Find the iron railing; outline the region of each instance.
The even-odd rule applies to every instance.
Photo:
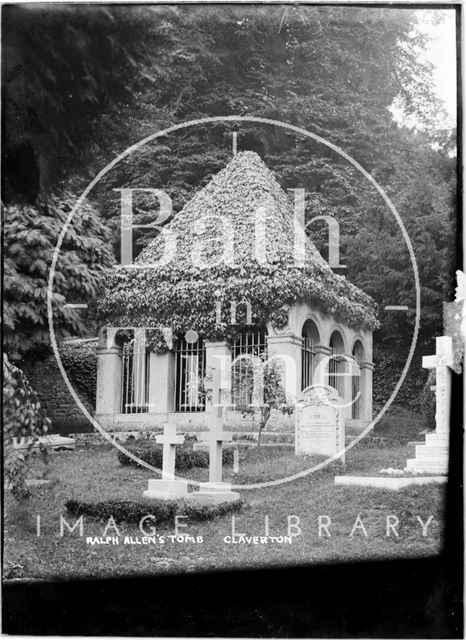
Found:
[[[121,391],[121,413],[148,413],[149,384],[150,373],[149,366],[149,354],[148,350],[139,348],[136,340],[135,343],[127,343],[123,345],[122,360]]]
[[[204,379],[206,375],[206,359],[205,346],[200,338],[194,343],[187,342],[184,337],[177,340],[175,351],[175,400],[174,404],[176,412],[196,412],[205,411],[205,406]]]
[[[352,418],[356,420],[360,420],[360,404],[361,400],[360,393],[361,386],[360,385],[360,375],[354,375],[353,373],[352,380]],[[359,367],[361,360],[360,356],[353,354],[353,357],[358,367]]]
[[[301,352],[302,367],[301,374],[301,389],[304,390],[313,383],[313,377],[315,361],[315,354],[313,340],[309,337],[304,337]]]
[[[236,337],[231,347],[232,363],[231,387],[232,405],[234,410],[238,410],[251,404],[253,400],[254,369],[255,371],[254,360],[267,354],[266,331],[260,330],[249,330],[245,331]]]

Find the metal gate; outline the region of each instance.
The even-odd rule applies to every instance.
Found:
[[[337,348],[333,347],[330,358],[328,367],[329,377],[329,386],[330,386],[337,390],[340,397],[343,397],[343,376],[341,375],[344,371],[345,362],[340,353],[338,353]]]
[[[183,336],[177,340],[175,351],[175,412],[194,412],[205,411],[205,395],[203,392],[203,383],[206,373],[206,359],[205,348],[203,342],[200,338],[194,343],[187,342]]]
[[[352,377],[352,418],[356,420],[360,420],[360,404],[361,400],[360,393],[360,375],[354,375]],[[359,368],[361,359],[358,355],[354,354],[353,353],[353,357]],[[358,373],[360,374],[360,369]]]
[[[232,376],[231,378],[232,400],[233,409],[238,410],[251,404],[253,399],[253,359],[265,355],[267,351],[266,334],[265,330],[248,330],[240,334],[234,341],[231,348],[232,354]]]
[[[139,348],[137,339],[133,342],[124,344],[122,355],[121,396],[121,413],[148,413],[149,384],[149,363],[150,359],[148,350]]]
[[[315,357],[313,342],[312,338],[304,336],[301,353],[302,366],[301,375],[301,389],[304,390],[313,383],[313,377]]]

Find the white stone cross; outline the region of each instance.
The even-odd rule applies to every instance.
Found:
[[[212,389],[212,403],[213,405],[211,414],[208,418],[209,431],[200,434],[201,440],[209,443],[209,482],[222,482],[222,442],[231,442],[233,433],[223,431],[223,410],[224,408],[222,403],[221,372],[220,368],[214,368],[213,372]]]
[[[233,433],[223,431],[223,425],[220,421],[215,424],[213,424],[208,432],[201,434],[201,440],[209,443],[209,482],[222,482],[222,460],[223,442],[232,442]]]
[[[163,435],[156,436],[156,442],[163,445],[162,476],[162,480],[174,480],[175,468],[176,445],[184,443],[184,436],[180,435],[176,435],[176,423],[166,423],[164,426],[164,431]]]
[[[236,156],[237,154],[237,132],[233,132],[232,135],[232,146],[233,156]]]
[[[449,336],[436,337],[436,355],[423,357],[422,362],[423,368],[436,370],[436,382],[435,386],[436,402],[436,432],[446,434],[449,432],[450,405],[451,399],[451,370],[453,366],[453,357],[452,338]]]

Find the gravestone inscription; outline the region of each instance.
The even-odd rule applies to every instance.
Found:
[[[326,385],[312,385],[302,392],[301,398],[297,403],[295,423],[295,455],[302,455],[309,454],[331,456],[345,449],[345,423],[341,405],[342,401],[337,392],[333,388]]]

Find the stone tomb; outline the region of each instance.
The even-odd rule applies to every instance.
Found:
[[[345,449],[345,421],[342,408],[342,400],[335,389],[329,386],[316,384],[309,387],[304,390],[300,399],[297,403],[295,418],[295,455],[301,455],[310,454],[315,455],[332,456]],[[344,463],[344,454],[341,459]]]

